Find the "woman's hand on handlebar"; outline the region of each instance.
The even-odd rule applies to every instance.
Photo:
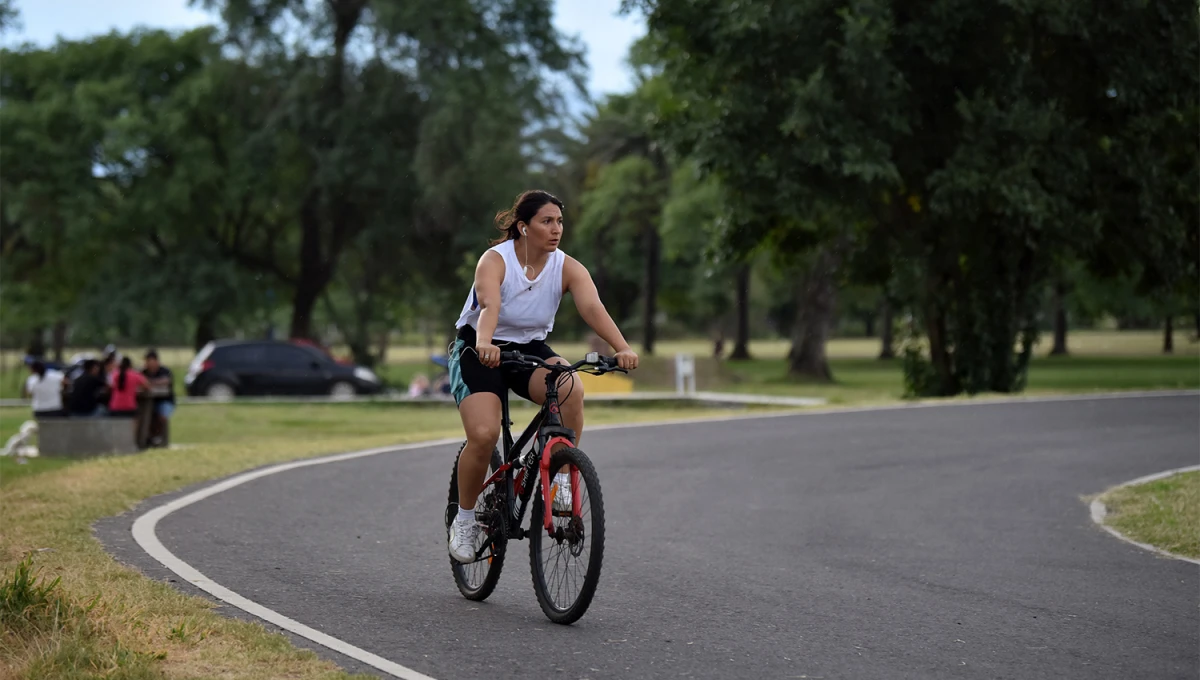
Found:
[[[632,349],[628,347],[616,353],[615,358],[619,367],[626,370],[636,369],[638,365],[639,359],[638,355]]]
[[[481,364],[489,368],[494,368],[500,365],[501,357],[500,349],[495,344],[479,341],[475,349]]]

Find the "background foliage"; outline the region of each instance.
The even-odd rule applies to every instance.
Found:
[[[610,312],[645,355],[664,339],[707,337],[721,354],[747,358],[749,338],[786,338],[791,344],[785,372],[800,379],[835,381],[824,349],[830,336],[878,336],[881,356],[904,353],[908,391],[922,396],[1023,389],[1034,340],[1053,329],[1056,351],[1067,352],[1067,327],[1163,328],[1165,347],[1200,323],[1197,134],[1200,123],[1200,60],[1195,3],[1087,2],[1055,6],[1017,2],[626,0],[625,9],[644,13],[649,31],[628,55],[635,88],[594,103],[578,121],[563,113],[566,94],[581,93],[585,63],[578,43],[554,31],[549,0],[327,0],[203,0],[222,17],[219,25],[180,33],[148,30],[4,50],[0,97],[0,280],[4,346],[39,352],[114,342],[193,346],[227,335],[308,337],[348,347],[358,362],[379,363],[396,341],[440,346],[465,295],[476,258],[492,236],[491,217],[525,187],[547,187],[567,202],[566,250],[589,266]],[[582,340],[589,330],[565,304],[556,335]],[[10,2],[0,2],[0,29],[16,17]]]

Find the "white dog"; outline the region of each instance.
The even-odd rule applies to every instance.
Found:
[[[18,432],[8,439],[4,449],[0,455],[14,455],[18,464],[25,464],[26,458],[37,457],[39,453],[37,447],[28,443],[39,429],[35,420],[28,420],[21,425]]]

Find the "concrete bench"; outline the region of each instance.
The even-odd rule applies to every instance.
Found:
[[[94,417],[90,418],[51,418],[38,420],[38,448],[40,457],[78,458],[95,455],[135,453],[139,451],[134,430],[134,419],[125,418]]]

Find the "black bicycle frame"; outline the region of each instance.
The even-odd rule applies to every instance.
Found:
[[[572,442],[576,441],[574,431],[563,426],[560,416],[557,379],[565,372],[551,371],[546,377],[546,400],[515,443],[512,438],[509,401],[507,391],[502,397],[502,470],[504,479],[510,537],[523,539],[525,532],[520,524],[539,478],[538,470],[541,454],[552,438],[563,437]],[[523,464],[517,466],[517,456],[532,439],[536,440],[533,452]],[[515,487],[515,477],[521,471],[525,471],[518,509]]]

